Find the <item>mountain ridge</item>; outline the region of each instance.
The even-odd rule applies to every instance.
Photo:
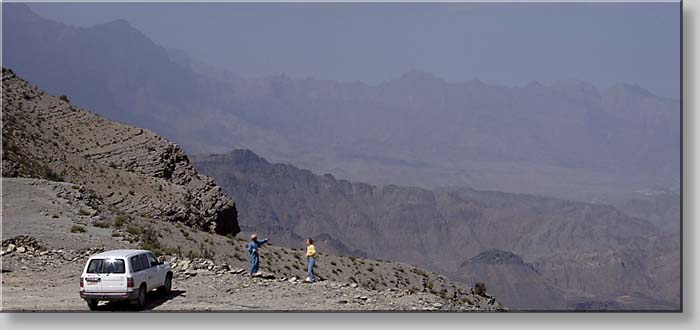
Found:
[[[588,83],[567,81],[511,87],[492,85],[477,81],[452,83],[426,72],[415,71],[377,85],[286,77],[244,78],[196,65],[188,66],[144,35],[129,37],[134,27],[115,28],[108,34],[92,28],[72,29],[35,16],[27,18],[11,4],[4,4],[4,62],[16,71],[56,95],[70,95],[78,104],[98,111],[107,118],[145,127],[174,140],[190,153],[223,152],[246,147],[276,162],[285,162],[356,181],[434,188],[449,185],[463,185],[485,190],[521,192],[560,198],[604,202],[638,197],[636,191],[656,186],[674,189],[680,186],[680,102],[655,96],[632,85],[619,85],[607,90],[593,90]],[[76,62],[76,49],[95,54]],[[123,61],[97,51],[104,48],[122,56]]]
[[[528,300],[507,296],[513,292],[499,292],[502,301],[516,309],[526,307],[549,310],[554,306],[546,300],[561,301],[560,307],[586,296],[604,300],[635,291],[667,301],[677,301],[679,293],[676,280],[669,272],[679,259],[675,236],[664,233],[646,221],[628,216],[611,206],[590,204],[529,195],[461,189],[440,189],[432,191],[421,188],[391,185],[379,186],[336,179],[330,174],[321,175],[286,164],[272,164],[248,150],[239,150],[223,155],[192,156],[193,162],[198,170],[211,176],[240,204],[243,232],[272,232],[284,246],[308,236],[326,237],[316,243],[324,249],[350,255],[359,253],[363,256],[409,262],[448,275],[454,280],[470,282],[477,278],[494,278],[487,276],[492,269],[502,269],[502,273],[516,272],[529,278],[533,286],[543,288],[541,299],[536,298],[533,291],[522,292],[542,304],[535,307],[523,305]],[[459,268],[470,259],[490,249],[511,251],[524,259],[523,267],[488,267],[470,274]],[[513,283],[490,283],[486,285],[496,288],[513,287]],[[623,305],[628,309],[645,308],[632,303]],[[662,284],[666,289],[661,292],[655,289]],[[506,276],[503,280],[513,281]]]

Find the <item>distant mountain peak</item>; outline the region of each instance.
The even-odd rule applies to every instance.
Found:
[[[609,94],[616,94],[631,95],[649,97],[654,97],[653,93],[637,84],[622,83],[618,83],[609,88],[608,91]]]
[[[582,100],[596,100],[600,99],[601,95],[599,90],[592,84],[588,82],[576,79],[568,79],[554,82],[549,87],[553,90],[557,92],[568,96]]]
[[[437,82],[444,83],[445,81],[441,78],[429,72],[413,69],[401,75],[396,81],[419,82],[425,81],[430,82]]]
[[[261,162],[268,162],[265,160],[250,149],[235,149],[229,153],[229,155],[242,159],[253,160],[257,162],[263,161]]]
[[[154,41],[153,41],[140,30],[135,27],[129,22],[123,19],[119,19],[111,21],[94,25],[86,28],[88,30],[100,31],[107,34],[112,35],[131,35],[136,36],[131,39],[131,42],[135,41],[144,42],[150,45],[156,45]]]
[[[123,28],[133,28],[133,27],[127,20],[123,19],[117,19],[115,20],[95,25],[96,26],[116,27]]]
[[[433,74],[429,72],[416,69],[411,69],[402,75],[402,79],[426,78],[430,78],[432,79],[437,77]]]
[[[27,4],[23,3],[7,3],[7,2],[2,4],[3,10],[7,10],[12,12],[10,13],[14,16],[22,14],[23,15],[27,15],[31,16],[40,17],[40,16],[33,12],[29,6]]]
[[[496,264],[524,264],[523,259],[519,256],[511,252],[497,249],[490,249],[480,253],[468,261],[471,263]]]
[[[55,26],[65,26],[65,24],[43,18],[32,10],[26,3],[10,3],[4,2],[2,5],[2,10],[3,28],[15,27],[20,22],[23,24],[36,25],[34,24],[47,25],[55,25],[51,28],[55,29]],[[5,33],[3,33],[3,38],[5,38]]]
[[[567,79],[565,80],[560,80],[553,83],[550,87],[557,88],[565,88],[574,90],[585,91],[591,93],[597,93],[598,89],[592,84],[586,81],[581,80],[577,79]]]

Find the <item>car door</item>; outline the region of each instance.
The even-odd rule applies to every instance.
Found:
[[[91,259],[88,264],[85,271],[84,284],[84,292],[101,292],[102,285],[100,276],[100,272],[102,268],[103,259]]]
[[[146,278],[148,289],[150,291],[158,287],[155,271],[155,268],[152,266],[146,253],[139,254],[139,256],[144,267],[145,267],[143,271]]]
[[[125,263],[124,259],[118,258],[108,258],[103,260],[102,270],[100,277],[101,288],[102,292],[125,292],[127,288],[127,284],[125,267]]]
[[[142,258],[138,255],[134,255],[129,258],[131,267],[131,276],[134,282],[135,288],[138,288],[143,282],[148,286],[146,270],[145,266],[142,263]]]
[[[162,271],[162,266],[158,260],[153,254],[149,252],[150,253],[146,253],[149,263],[152,280],[152,284],[148,285],[154,288],[159,287],[163,285],[165,280],[165,272]]]

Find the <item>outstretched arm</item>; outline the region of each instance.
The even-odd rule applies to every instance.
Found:
[[[267,243],[268,241],[268,239],[263,239],[258,241],[258,246],[262,246],[262,245]]]

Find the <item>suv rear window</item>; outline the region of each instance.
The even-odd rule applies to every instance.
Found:
[[[125,274],[125,265],[123,259],[92,259],[89,264],[87,269],[87,273],[93,274],[108,273]]]

